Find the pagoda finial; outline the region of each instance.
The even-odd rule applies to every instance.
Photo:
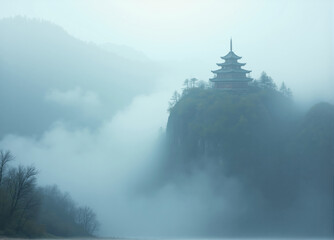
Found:
[[[230,39],[230,51],[232,51],[232,36]]]

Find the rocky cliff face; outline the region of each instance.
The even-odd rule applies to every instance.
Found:
[[[270,90],[261,90],[240,94],[211,90],[193,89],[185,94],[171,110],[166,131],[167,137],[168,153],[167,160],[171,176],[179,176],[193,172],[197,169],[215,169],[209,173],[214,182],[221,182],[228,177],[236,178],[249,193],[250,199],[256,191],[260,196],[258,200],[245,204],[250,208],[254,208],[258,214],[246,211],[242,217],[255,221],[241,224],[237,219],[236,224],[241,232],[246,223],[250,232],[259,232],[266,225],[272,233],[292,235],[319,235],[326,236],[332,234],[333,214],[334,152],[334,106],[327,103],[319,103],[305,114],[301,114],[293,104],[292,100],[283,96],[279,92]],[[226,190],[221,189],[222,194],[229,194]],[[217,192],[220,191],[218,183]],[[248,197],[245,189],[245,197]]]

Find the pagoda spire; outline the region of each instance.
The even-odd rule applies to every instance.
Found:
[[[232,51],[232,38],[230,38],[230,51]]]

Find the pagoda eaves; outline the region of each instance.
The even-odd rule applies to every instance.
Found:
[[[224,66],[233,65],[243,66],[247,64],[246,63],[232,62],[224,62],[222,63],[217,63],[216,65],[220,66],[220,67]]]
[[[212,71],[216,75],[209,80],[214,83],[214,88],[227,89],[243,89],[248,88],[248,83],[253,80],[253,79],[245,75],[251,72],[250,70],[247,70],[240,68],[246,64],[244,63],[239,63],[238,60],[242,58],[235,54],[232,49],[232,38],[230,41],[230,52],[222,58],[225,62],[216,64],[222,68]]]
[[[222,57],[220,58],[224,60],[233,59],[239,59],[243,58],[237,55],[231,50],[228,54]]]

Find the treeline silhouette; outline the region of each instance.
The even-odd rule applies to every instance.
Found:
[[[63,237],[86,236],[91,236],[97,231],[99,224],[97,220],[96,215],[91,208],[78,206],[68,193],[64,193],[55,186],[39,187],[36,183],[38,172],[34,166],[21,166],[13,167],[9,165],[14,159],[13,155],[8,151],[0,151],[0,235],[20,237],[39,237],[56,236]]]

